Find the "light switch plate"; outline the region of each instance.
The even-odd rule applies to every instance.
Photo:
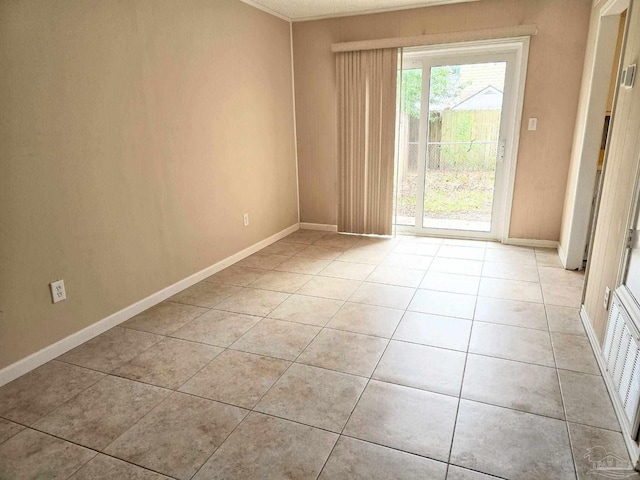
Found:
[[[626,69],[626,73],[624,79],[624,87],[628,89],[632,88],[635,80],[636,68],[636,64],[635,64],[628,66]]]

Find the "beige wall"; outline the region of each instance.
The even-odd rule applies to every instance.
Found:
[[[628,218],[631,207],[634,182],[639,165],[640,149],[640,90],[637,78],[634,89],[620,89],[614,109],[609,151],[605,165],[603,187],[588,275],[584,307],[600,342],[603,342],[608,312],[602,306],[606,286],[615,289],[618,276]],[[622,65],[625,69],[629,64],[640,63],[640,8],[634,4],[628,26],[628,35],[624,49]]]
[[[523,24],[536,24],[540,32],[531,41],[527,79],[515,186],[510,237],[521,238],[558,240],[564,197],[591,6],[590,0],[486,0],[476,2],[368,15],[294,23],[293,28],[301,222],[336,224],[337,208],[336,124],[335,107],[335,61],[330,49],[331,42],[339,42],[513,26]],[[538,117],[538,130],[533,133],[526,130],[527,117]]]
[[[235,0],[27,0],[0,3],[0,308],[0,368],[61,339],[141,299],[297,222],[297,210],[289,24]],[[51,305],[48,282],[65,279],[68,301]],[[250,213],[250,227],[242,227],[242,213]]]

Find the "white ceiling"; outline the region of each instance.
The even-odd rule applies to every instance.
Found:
[[[477,0],[242,0],[248,3],[286,19],[296,21],[320,18],[344,16],[357,14],[404,9],[453,3],[461,3]]]

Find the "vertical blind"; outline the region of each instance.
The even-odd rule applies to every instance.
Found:
[[[336,54],[338,95],[338,165],[339,181],[338,228],[340,232],[387,235],[392,233],[395,126],[396,117],[397,47],[372,50],[343,52]]]

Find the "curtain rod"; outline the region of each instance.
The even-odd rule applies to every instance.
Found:
[[[341,52],[389,48],[421,46],[465,42],[470,41],[487,40],[536,35],[538,31],[536,25],[517,25],[519,26],[487,29],[442,33],[405,37],[398,37],[381,39],[335,43],[331,45],[332,52]]]

